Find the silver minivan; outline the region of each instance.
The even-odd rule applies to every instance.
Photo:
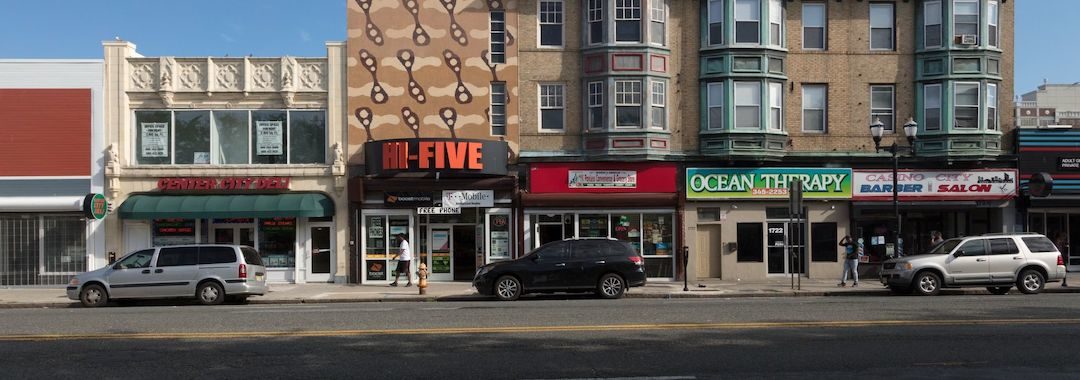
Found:
[[[196,298],[201,304],[212,305],[220,304],[227,300],[243,303],[249,296],[264,295],[268,290],[266,283],[266,270],[258,253],[253,247],[237,245],[179,245],[144,249],[130,253],[113,264],[97,270],[80,274],[74,277],[66,287],[68,299],[80,301],[86,307],[102,306],[115,299]]]

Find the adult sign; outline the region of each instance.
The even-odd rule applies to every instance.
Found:
[[[498,141],[433,138],[418,138],[375,141],[365,143],[365,166],[369,175],[391,175],[399,173],[485,174],[496,175],[503,175],[507,174],[508,146],[506,142]]]
[[[897,173],[897,191],[899,199],[908,201],[929,200],[1005,200],[1014,198],[1017,194],[1017,170],[998,170],[948,171],[932,171],[902,170]],[[893,195],[893,179],[891,171],[856,170],[854,174],[855,188],[852,195],[855,200],[891,200]]]
[[[851,169],[843,168],[687,168],[686,182],[687,199],[787,199],[791,182],[796,179],[802,181],[803,199],[849,199],[851,195]]]

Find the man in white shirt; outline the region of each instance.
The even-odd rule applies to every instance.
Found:
[[[395,273],[395,280],[389,285],[393,287],[398,286],[398,280],[401,274],[405,274],[408,282],[407,282],[406,287],[412,286],[410,270],[410,265],[412,257],[411,247],[407,239],[407,234],[397,234],[396,236],[400,242],[399,251],[396,257],[398,264]]]

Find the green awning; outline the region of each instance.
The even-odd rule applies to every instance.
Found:
[[[334,215],[334,202],[325,195],[318,193],[291,193],[285,194],[250,195],[132,195],[119,207],[119,216],[124,219],[149,219],[172,218],[197,219],[220,218],[258,218],[281,217],[325,217]]]

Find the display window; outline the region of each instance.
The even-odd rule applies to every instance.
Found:
[[[607,213],[591,213],[551,212],[545,211],[541,213],[531,213],[530,220],[532,230],[530,246],[535,247],[564,238],[611,238],[629,243],[636,251],[644,257],[648,276],[654,278],[674,278],[674,248],[675,231],[674,214],[670,212],[641,212],[627,211]],[[565,226],[563,234],[559,236],[560,229]]]
[[[266,267],[273,268],[295,267],[296,233],[296,218],[282,218],[259,219],[259,249]]]

